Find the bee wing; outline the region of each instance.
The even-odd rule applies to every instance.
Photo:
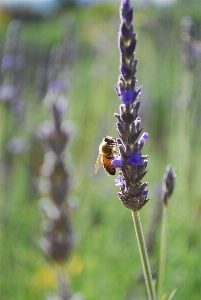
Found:
[[[96,174],[98,170],[102,165],[101,158],[101,154],[99,154],[96,160],[95,166],[94,170]]]

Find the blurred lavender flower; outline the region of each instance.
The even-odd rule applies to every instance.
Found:
[[[165,173],[163,177],[162,193],[161,197],[162,201],[165,206],[168,206],[168,201],[172,194],[174,189],[176,178],[175,170],[170,166],[167,166],[166,169]]]
[[[70,216],[69,208],[70,206],[66,200],[69,190],[69,185],[68,174],[64,158],[64,153],[70,134],[69,126],[66,126],[66,122],[62,122],[62,117],[66,107],[64,96],[59,91],[55,94],[58,96],[54,99],[55,95],[53,91],[48,90],[47,96],[45,100],[53,115],[53,123],[49,121],[45,121],[41,126],[39,131],[39,135],[47,147],[47,152],[44,157],[44,161],[41,172],[40,184],[40,188],[44,196],[40,202],[40,207],[43,212],[45,212],[47,219],[44,223],[43,228],[43,234],[40,242],[40,246],[44,253],[56,264],[62,265],[70,255],[73,245],[74,237],[70,221]],[[58,272],[58,292],[59,296],[58,299],[69,300],[71,299],[71,293],[64,276],[62,272]]]
[[[169,199],[171,196],[173,192],[175,184],[176,178],[175,170],[170,166],[167,166],[163,178],[162,189],[162,193],[161,197],[163,206],[162,219],[161,235],[160,250],[160,255],[158,273],[158,280],[157,289],[158,299],[162,299],[162,295],[164,295],[164,286],[165,270],[166,252],[168,224]],[[174,293],[175,295],[176,290],[175,288]]]
[[[61,43],[52,47],[50,51],[48,49],[48,56],[45,49],[43,51],[42,57],[40,52],[39,62],[37,68],[35,78],[35,90],[37,98],[40,99],[45,96],[46,92],[46,87],[48,83],[48,89],[64,91],[68,90],[69,85],[68,72],[77,56],[77,46],[75,40],[75,33],[74,18],[70,17],[66,19],[63,15],[59,23],[61,32],[65,31]],[[35,56],[35,50],[34,53]]]
[[[142,155],[141,151],[145,143],[149,136],[147,132],[140,136],[142,129],[140,130],[141,120],[138,116],[138,112],[140,107],[140,103],[137,99],[141,92],[141,88],[137,84],[137,80],[135,76],[138,61],[134,55],[137,40],[132,23],[133,19],[133,9],[130,4],[130,0],[122,0],[120,11],[121,22],[119,34],[119,44],[121,60],[120,61],[120,69],[121,73],[119,77],[117,86],[114,87],[122,103],[119,108],[120,112],[119,114],[115,113],[118,122],[115,125],[117,131],[119,136],[117,140],[120,156],[116,155],[112,163],[116,168],[119,167],[120,171],[115,183],[120,189],[118,196],[124,206],[131,210],[136,211],[140,210],[148,201],[147,196],[148,192],[146,189],[149,183],[140,183],[146,173],[146,169],[148,162],[147,155]]]
[[[20,22],[17,20],[12,20],[9,25],[7,31],[6,44],[5,42],[4,51],[1,63],[1,76],[0,97],[0,101],[3,102],[8,103],[11,112],[16,115],[21,115],[25,108],[25,104],[23,100],[21,100],[21,96],[23,88],[23,83],[25,77],[23,73],[26,68],[24,68],[24,58],[25,60],[24,49],[22,43],[19,36],[20,30]]]
[[[9,85],[5,86],[3,85],[1,86],[0,87],[0,100],[3,102],[11,101],[15,96],[16,94],[16,89],[13,85]]]
[[[182,55],[181,55],[184,66],[188,69],[192,69],[197,66],[196,65],[201,56],[201,41],[196,39],[195,36],[196,29],[195,24],[192,19],[193,18],[189,17],[186,16],[181,19],[180,28],[180,35]]]
[[[68,214],[64,206],[66,205],[65,201],[69,190],[68,175],[64,160],[64,152],[69,136],[69,129],[62,125],[62,116],[63,112],[61,109],[60,97],[52,105],[52,110],[54,119],[54,123],[49,122],[45,122],[41,125],[39,134],[41,138],[45,143],[49,150],[44,157],[44,163],[42,167],[41,187],[44,193],[48,195],[49,201],[49,209],[52,205],[52,209],[55,213],[57,211],[56,217],[52,218],[43,204],[47,202],[42,201],[41,206],[49,219],[49,224],[45,231],[45,238],[42,239],[41,244],[42,249],[55,261],[61,261],[67,257],[72,247],[73,242],[73,238],[71,229],[68,218],[69,218]],[[46,239],[48,242],[44,242]]]
[[[13,56],[11,55],[5,55],[2,60],[2,64],[1,66],[3,70],[8,70],[13,68],[15,63],[15,60]]]

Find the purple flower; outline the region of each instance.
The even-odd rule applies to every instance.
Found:
[[[124,104],[128,104],[131,103],[132,99],[133,101],[134,93],[129,90],[121,90],[116,86],[115,85],[115,89],[120,99]]]
[[[122,90],[120,97],[120,98],[124,104],[128,104],[132,102],[131,101],[133,100],[133,97],[134,93],[129,90],[128,91],[126,90]]]
[[[143,133],[139,141],[139,144],[142,145],[143,144],[144,145],[146,141],[149,137],[149,135],[146,131],[145,133]]]
[[[2,69],[12,69],[14,65],[14,57],[11,55],[5,55],[2,60]]]
[[[121,166],[122,166],[123,162],[122,158],[120,157],[122,156],[116,155],[114,153],[114,158],[111,162],[114,167],[117,168]]]
[[[148,192],[148,190],[144,190],[143,192],[142,190],[142,196],[145,196],[143,197],[147,196]]]
[[[201,56],[201,52],[200,48],[196,47],[197,46],[192,44],[190,45],[189,46],[189,50],[190,54],[196,58],[199,58]]]
[[[134,92],[134,95],[135,99],[138,98],[138,95],[141,94],[141,90],[142,86],[139,86],[138,88],[137,86]]]
[[[60,81],[56,80],[54,81],[53,81],[49,83],[47,89],[52,92],[53,91],[61,92],[63,88],[63,85]]]
[[[115,85],[115,89],[121,101],[125,104],[129,104],[135,100],[137,98],[141,91],[141,87],[137,87],[133,93],[131,90],[126,90],[122,89],[122,90],[116,86]]]
[[[135,167],[139,165],[142,165],[143,163],[142,159],[141,158],[141,153],[133,152],[132,152],[127,160],[126,159],[127,163],[128,163],[133,167]]]
[[[122,74],[125,79],[130,79],[132,76],[132,70],[126,66],[126,65],[122,63],[121,66],[121,70]]]
[[[0,86],[0,100],[4,100],[4,101],[12,99],[15,95],[16,93],[16,89],[13,85],[5,86],[1,85],[3,86]]]
[[[115,179],[115,185],[120,187],[122,189],[126,188],[125,187],[124,182],[121,176],[117,175],[119,176]]]
[[[122,3],[122,8],[127,11],[130,9],[130,4],[128,0],[123,0]]]

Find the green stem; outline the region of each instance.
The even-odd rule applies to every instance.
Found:
[[[142,228],[140,220],[139,212],[137,211],[132,211],[132,215],[135,229],[138,245],[140,254],[143,271],[145,280],[146,287],[148,295],[148,299],[151,300],[157,300],[156,295],[153,280],[149,261],[146,247],[144,237]]]
[[[172,300],[174,296],[177,291],[177,289],[175,288],[170,295],[168,299],[168,300]]]
[[[160,249],[160,254],[159,267],[158,278],[158,282],[157,295],[159,300],[160,300],[163,294],[164,284],[165,265],[166,250],[167,236],[168,218],[168,207],[164,205],[163,207],[162,222],[161,234]]]
[[[63,268],[62,266],[58,266],[56,267],[57,275],[57,286],[59,299],[63,299],[70,300],[72,295],[71,294],[67,281],[64,274]]]

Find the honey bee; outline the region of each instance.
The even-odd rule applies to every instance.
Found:
[[[95,173],[97,172],[99,168],[103,165],[103,166],[107,172],[111,175],[115,175],[116,171],[115,167],[113,166],[111,162],[114,158],[114,153],[116,153],[116,145],[117,147],[116,139],[110,136],[105,136],[102,141],[99,147],[99,154],[96,160],[95,167]]]

